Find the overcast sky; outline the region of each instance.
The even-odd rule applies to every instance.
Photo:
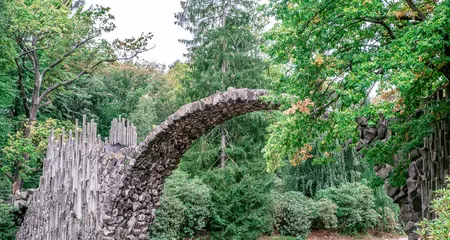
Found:
[[[168,65],[177,60],[183,60],[183,53],[187,53],[184,45],[178,42],[178,39],[190,38],[190,34],[180,27],[175,25],[174,13],[181,11],[180,0],[87,0],[87,5],[98,4],[107,7],[111,7],[111,12],[115,17],[116,30],[104,37],[111,40],[117,38],[124,38],[134,36],[138,36],[143,32],[152,32],[154,37],[150,44],[156,46],[154,49],[141,55],[141,58],[152,61]]]

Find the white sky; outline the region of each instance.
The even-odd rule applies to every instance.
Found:
[[[133,36],[138,36],[143,32],[152,32],[154,36],[152,41],[150,41],[150,46],[157,45],[154,49],[140,55],[140,58],[168,65],[177,60],[183,60],[183,53],[187,53],[184,45],[178,42],[178,39],[183,39],[190,38],[190,34],[180,27],[175,25],[174,13],[181,11],[180,0],[87,0],[85,4],[90,5],[97,4],[111,8],[111,12],[115,17],[116,29],[111,33],[105,36],[106,39],[111,40],[118,38],[122,39]]]

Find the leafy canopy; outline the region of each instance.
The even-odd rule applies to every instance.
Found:
[[[430,112],[413,124],[405,124],[417,110],[423,108],[426,98],[438,88],[450,80],[450,1],[399,1],[395,0],[381,1],[372,0],[358,1],[330,1],[271,0],[266,6],[267,12],[276,19],[276,23],[266,36],[268,41],[263,47],[276,64],[280,65],[286,73],[277,83],[277,92],[290,94],[290,98],[284,100],[288,109],[270,129],[270,134],[265,150],[269,170],[273,171],[299,155],[301,159],[308,156],[308,144],[318,141],[319,154],[314,157],[326,157],[325,153],[338,152],[341,145],[351,139],[354,143],[358,139],[356,117],[371,117],[368,124],[375,124],[377,115],[382,114],[389,119],[398,118],[398,133],[385,144],[393,146],[377,156],[373,153],[371,161],[392,163],[394,153],[409,148],[421,141],[428,132],[429,124],[435,117]],[[341,144],[336,144],[336,138]]]

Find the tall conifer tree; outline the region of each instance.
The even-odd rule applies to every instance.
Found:
[[[224,91],[229,87],[242,88],[240,87],[255,88],[262,87],[265,81],[262,74],[265,67],[258,50],[259,42],[259,34],[262,29],[264,22],[257,11],[258,1],[254,0],[189,0],[181,2],[183,11],[175,14],[177,24],[191,33],[194,37],[189,40],[184,39],[179,41],[187,45],[188,51],[187,57],[190,63],[190,68],[189,76],[182,83],[185,90],[184,101],[192,101],[209,95],[217,91]],[[220,128],[221,140],[221,167],[225,167],[226,155],[226,130],[222,124]]]

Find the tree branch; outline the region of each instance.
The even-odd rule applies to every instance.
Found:
[[[47,106],[53,103],[51,102],[53,101],[49,100],[48,101],[44,103],[39,105],[39,108]]]
[[[405,0],[408,5],[413,11],[417,12],[421,21],[424,21],[426,17],[425,16],[421,10],[417,8],[417,7],[413,2],[412,0]]]
[[[18,69],[18,78],[17,82],[22,100],[25,111],[27,116],[29,116],[29,113],[30,109],[28,103],[26,94],[25,89],[23,83],[23,72],[22,68],[19,63],[19,61],[16,57],[15,62]]]
[[[367,100],[369,96],[376,84],[376,82],[374,82],[369,89],[365,95],[364,99],[361,101],[360,106],[361,107],[363,107]]]
[[[61,57],[44,69],[41,75],[41,79],[44,79],[46,74],[55,67],[59,65],[61,63],[68,57],[74,53],[78,48],[86,43],[91,40],[95,38],[97,36],[91,36],[76,44],[67,52],[61,56]]]
[[[21,57],[30,53],[32,53],[36,51],[41,50],[47,49],[50,47],[48,46],[46,47],[34,48],[21,53],[22,54],[20,54],[15,58],[21,58]]]
[[[363,18],[358,18],[364,21],[374,23],[379,24],[384,27],[387,31],[391,39],[396,39],[395,35],[393,31],[389,25],[387,23],[380,19],[373,19],[365,17],[361,17]]]
[[[112,62],[128,60],[135,58],[141,52],[137,51],[132,55],[128,57],[119,58],[107,59],[101,60],[96,63],[90,67],[90,70],[87,69],[83,70],[79,73],[73,78],[69,80],[58,83],[48,88],[43,92],[39,98],[39,103],[51,92],[62,86],[70,85],[71,84],[82,76],[91,72],[103,63],[107,62],[112,63]],[[147,50],[150,50],[154,48],[154,47],[151,48]]]
[[[65,81],[55,84],[52,86],[48,88],[43,92],[39,98],[39,103],[51,92],[62,86],[68,85],[72,83],[82,76],[89,72],[87,70],[83,70],[73,78],[69,80]]]
[[[13,180],[13,178],[9,173],[5,172],[4,173],[6,177],[7,177],[11,180]]]

